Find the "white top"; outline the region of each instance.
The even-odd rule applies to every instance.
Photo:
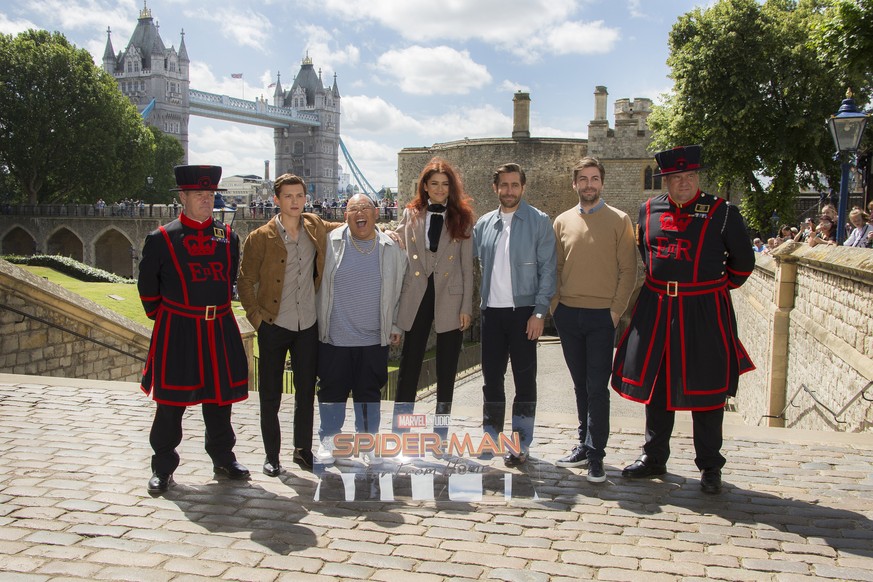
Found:
[[[489,296],[485,307],[499,308],[514,307],[512,287],[509,247],[512,221],[515,213],[501,213],[500,217],[502,221],[502,231],[498,239],[495,250],[493,266],[490,282]]]

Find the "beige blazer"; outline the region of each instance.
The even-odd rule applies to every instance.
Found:
[[[460,328],[460,313],[472,315],[473,273],[472,236],[465,239],[451,239],[445,225],[442,231],[434,265],[435,306],[434,327],[438,334]],[[406,208],[396,231],[405,243],[408,264],[402,288],[396,325],[404,331],[410,331],[427,287],[426,259],[428,243],[425,229],[426,211],[420,212]]]

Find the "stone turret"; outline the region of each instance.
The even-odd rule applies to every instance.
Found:
[[[340,174],[337,156],[339,149],[340,105],[341,99],[335,75],[332,86],[324,86],[321,68],[317,72],[308,54],[302,59],[300,68],[290,89],[283,91],[278,81],[273,102],[279,106],[295,108],[310,115],[316,115],[321,123],[319,127],[294,126],[275,130],[274,137],[276,156],[275,175],[291,172],[302,177],[307,181],[308,193],[314,201],[336,197]]]
[[[189,76],[190,62],[184,40],[184,30],[182,34],[179,53],[172,46],[167,48],[160,36],[159,28],[153,18],[151,11],[144,2],[136,26],[125,49],[115,56],[107,28],[107,42],[103,59],[103,68],[115,77],[123,94],[128,97],[141,113],[148,108],[150,112],[144,121],[179,140],[185,153],[183,160],[187,160],[189,110],[188,106]]]

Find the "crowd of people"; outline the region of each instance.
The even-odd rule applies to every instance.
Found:
[[[790,240],[812,246],[825,245],[838,246],[838,214],[836,209],[831,203],[825,203],[819,209],[819,213],[816,218],[806,217],[799,226],[793,226],[786,224],[782,224],[773,237],[768,238],[765,244],[761,238],[754,238],[752,245],[755,252],[765,254],[769,254],[786,241]],[[873,249],[873,200],[865,210],[859,206],[853,206],[848,215],[848,221],[844,227],[843,246]]]
[[[157,404],[149,441],[154,451],[147,490],[154,495],[168,490],[179,462],[184,408],[200,404],[206,429],[204,442],[217,476],[247,480],[251,472],[235,458],[231,408],[248,397],[248,364],[231,302],[235,284],[247,318],[257,331],[261,430],[264,448],[263,473],[274,478],[283,473],[280,410],[283,372],[289,352],[295,387],[292,461],[305,471],[332,464],[342,453],[346,402],[353,399],[355,438],[388,433],[405,443],[400,455],[447,457],[455,376],[464,334],[473,321],[474,260],[480,265],[479,306],[481,316],[482,446],[474,453],[481,461],[499,454],[507,468],[526,464],[533,446],[537,400],[537,344],[550,312],[557,327],[573,387],[567,386],[568,402],[575,396],[579,441],[556,465],[585,468],[589,482],[603,483],[609,433],[609,389],[646,406],[646,432],[641,456],[620,472],[625,479],[655,478],[666,473],[675,410],[687,410],[693,415],[695,457],[703,493],[721,492],[722,427],[726,398],[736,393],[739,375],[755,369],[739,339],[729,291],[745,283],[755,263],[738,207],[700,190],[701,146],[686,146],[660,152],[655,156],[668,191],[641,204],[636,229],[626,213],[605,203],[605,168],[595,157],[582,158],[566,179],[579,201],[555,220],[525,200],[526,173],[518,163],[503,163],[491,175],[496,208],[477,219],[457,168],[436,157],[420,173],[416,194],[394,232],[377,229],[380,204],[362,193],[348,199],[342,223],[309,212],[304,179],[288,173],[275,179],[273,202],[277,211],[243,241],[212,212],[222,168],[215,166],[178,166],[175,171],[182,211],[178,218],[147,235],[137,282],[143,306],[155,325],[141,387]],[[434,447],[408,438],[424,351],[432,330],[436,332],[437,406],[433,424]],[[389,346],[403,343],[393,425],[381,427],[381,390],[387,379]],[[613,357],[615,331],[636,287],[637,254],[645,265],[645,282],[633,308],[629,326]],[[358,451],[366,466],[382,464],[372,448]],[[505,377],[511,363],[515,391],[509,403]],[[313,451],[314,408],[319,408],[317,453]]]

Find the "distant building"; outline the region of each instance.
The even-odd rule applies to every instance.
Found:
[[[159,29],[152,17],[151,11],[145,4],[139,15],[137,25],[125,49],[115,54],[111,40],[111,30],[107,28],[107,40],[103,58],[103,69],[115,77],[123,94],[128,97],[144,117],[145,123],[155,127],[179,140],[184,150],[184,163],[187,163],[188,155],[189,87],[189,68],[190,62],[185,45],[183,30],[178,53],[173,46],[166,47],[159,33]]]
[[[438,155],[447,159],[461,171],[466,189],[473,198],[476,212],[479,216],[497,207],[497,200],[491,188],[491,174],[501,163],[518,162],[526,170],[526,197],[529,202],[553,217],[577,203],[579,199],[571,186],[573,167],[578,160],[587,155],[597,156],[606,168],[604,198],[608,203],[625,211],[636,221],[639,204],[646,199],[661,192],[664,185],[654,174],[657,165],[648,149],[652,138],[646,121],[653,105],[648,98],[620,99],[615,102],[615,127],[610,129],[607,114],[607,88],[599,85],[595,90],[595,116],[588,124],[588,138],[543,138],[530,136],[529,122],[531,98],[528,93],[519,92],[514,95],[513,131],[511,137],[499,137],[459,140],[422,147],[403,148],[398,157],[398,181],[399,205],[404,206],[416,191],[416,182],[421,170],[431,157]]]
[[[225,200],[228,204],[236,203],[240,205],[247,205],[254,201],[266,201],[272,197],[272,188],[270,184],[259,176],[253,175],[234,175],[222,179],[219,186],[228,190],[222,194]]]

